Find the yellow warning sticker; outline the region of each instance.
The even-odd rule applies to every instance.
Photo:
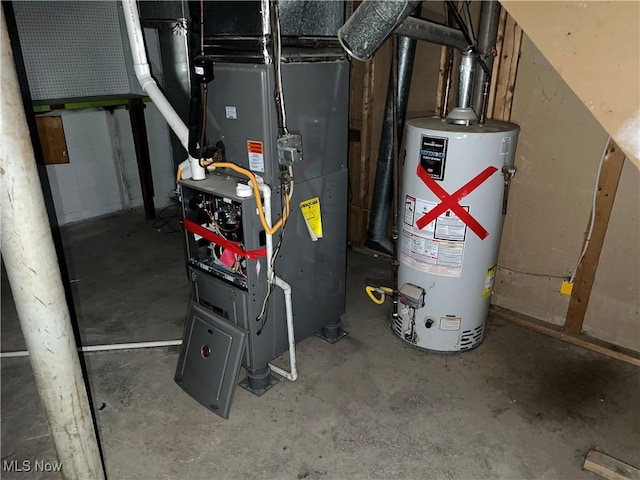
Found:
[[[482,296],[485,299],[491,296],[493,292],[493,288],[495,280],[495,276],[497,268],[497,265],[495,265],[488,269],[485,280],[484,285]]]
[[[319,196],[300,202],[300,208],[312,241],[317,241],[318,239],[323,237],[322,221]]]

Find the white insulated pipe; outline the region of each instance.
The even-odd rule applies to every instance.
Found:
[[[273,239],[272,235],[266,234],[266,241],[267,281],[274,284],[283,290],[285,301],[285,306],[287,330],[289,349],[290,373],[270,363],[269,368],[274,372],[292,381],[297,380],[297,364],[295,338],[293,322],[292,301],[292,290],[290,285],[280,277],[274,275],[272,264],[273,252]],[[271,227],[272,223],[271,200],[271,188],[262,182],[259,187],[263,197],[263,208],[267,225]]]
[[[152,76],[146,54],[143,32],[141,27],[136,0],[122,0],[124,16],[132,56],[134,72],[142,88],[156,106],[187,152],[189,152],[189,132],[188,128],[165,97]],[[191,177],[195,180],[201,180],[205,178],[205,169],[200,165],[199,160],[194,158],[189,155],[188,160],[191,172]],[[188,176],[183,174],[185,178]]]
[[[182,344],[182,339],[177,340],[157,341],[111,344],[95,345],[85,346],[81,347],[80,351],[87,353],[123,350],[130,350],[148,348],[155,348],[173,346],[178,346]],[[20,351],[6,352],[0,353],[0,358],[12,358],[29,356],[29,351],[25,350]]]
[[[21,327],[28,350],[38,392],[54,442],[58,459],[62,463],[65,478],[83,480],[105,478],[85,384],[81,369],[59,267],[50,228],[23,105],[4,14],[1,8],[1,65],[0,109],[2,113],[0,122],[1,230],[1,249]]]

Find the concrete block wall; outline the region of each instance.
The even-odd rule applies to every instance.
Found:
[[[85,111],[81,112],[66,112],[62,117],[69,158],[69,164],[53,165],[46,166],[58,221],[61,225],[121,210],[122,206],[112,141],[107,124],[107,113],[103,111]]]
[[[112,113],[99,109],[54,113],[62,116],[69,158],[68,164],[46,166],[58,221],[60,225],[79,221],[143,205],[136,159],[128,112],[123,108]],[[153,104],[148,104],[145,113],[155,192],[154,203],[157,209],[170,204],[170,196],[175,186],[174,170],[167,125]]]

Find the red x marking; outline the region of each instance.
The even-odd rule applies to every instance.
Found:
[[[459,204],[460,200],[477,188],[494,173],[499,169],[493,166],[488,167],[479,174],[457,190],[453,194],[449,194],[418,164],[417,175],[425,184],[442,202],[439,204],[422,217],[415,223],[420,230],[433,221],[440,215],[448,210],[450,210],[456,214],[458,218],[464,222],[480,239],[484,240],[489,234],[473,216]]]

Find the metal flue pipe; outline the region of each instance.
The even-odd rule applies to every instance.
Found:
[[[392,201],[392,179],[394,151],[393,128],[394,117],[393,106],[394,85],[393,78],[393,72],[391,71],[388,85],[381,139],[379,148],[371,210],[367,235],[366,246],[373,249],[387,253],[392,253],[392,243],[387,234],[389,220]],[[407,108],[417,41],[400,35],[397,39],[398,78],[397,87],[397,112],[398,144],[401,142]]]
[[[461,52],[458,79],[458,92],[457,107],[463,109],[470,108],[471,104],[473,89],[473,80],[475,72],[475,55],[469,51]]]
[[[69,313],[51,233],[22,101],[5,18],[4,10],[0,9],[1,69],[0,107],[2,112],[0,123],[0,166],[2,206],[1,211],[1,248],[12,292],[34,375],[37,388],[64,475],[67,479],[104,479],[104,474],[85,384],[82,374]]]
[[[494,57],[492,53],[493,48],[496,44],[501,7],[497,0],[491,0],[482,2],[478,32],[478,42],[477,46],[479,53],[482,57],[489,71],[493,68]],[[476,73],[474,84],[474,91],[472,105],[476,112],[482,116],[483,108],[483,92],[486,87],[485,83],[490,81],[490,77],[484,69],[479,69]]]

